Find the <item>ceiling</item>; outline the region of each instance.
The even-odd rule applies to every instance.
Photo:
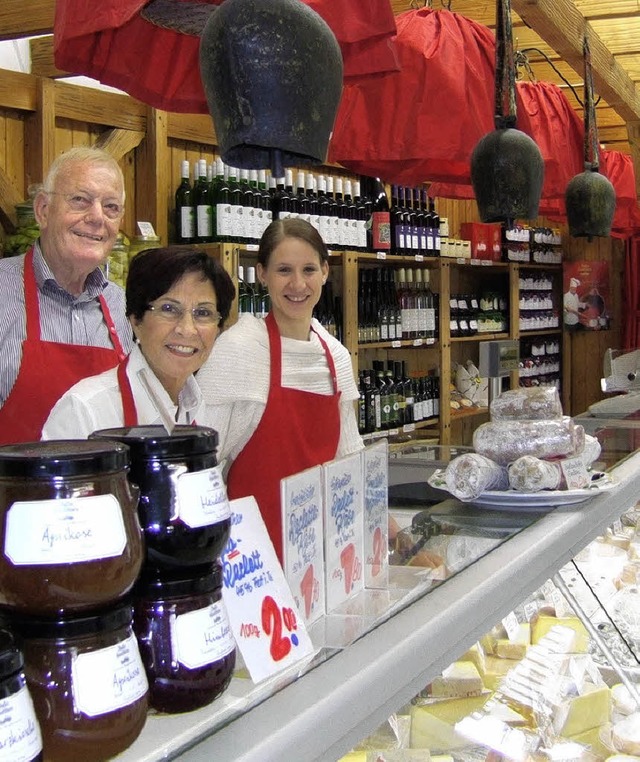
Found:
[[[570,101],[582,116],[582,108],[562,77],[576,87],[578,94],[582,97],[583,66],[582,51],[584,35],[588,35],[591,52],[595,93],[598,98],[597,119],[600,141],[606,148],[629,153],[633,156],[637,179],[640,184],[640,21],[640,0],[511,0],[514,45],[517,49],[534,48],[528,55],[531,73],[536,79],[555,83],[562,88]],[[54,66],[52,35],[55,0],[3,0],[0,4],[0,40],[45,35],[31,41],[32,72],[44,76],[65,76]],[[446,5],[453,11],[491,28],[495,26],[496,2],[491,0],[389,0],[396,14],[427,5],[440,10]]]

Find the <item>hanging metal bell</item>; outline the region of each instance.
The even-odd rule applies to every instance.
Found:
[[[200,65],[202,81],[223,161],[232,166],[252,169],[271,168],[275,176],[282,176],[282,167],[324,162],[342,90],[343,65],[341,52],[335,36],[324,20],[308,6],[297,0],[225,0],[209,18],[202,33],[200,48]]]
[[[471,158],[471,178],[480,216],[483,222],[511,222],[515,219],[533,219],[537,217],[544,176],[544,162],[538,146],[532,138],[518,129],[508,127],[491,131],[481,139],[474,149]]]
[[[576,237],[608,237],[611,231],[616,204],[616,194],[612,183],[603,175],[596,170],[588,169],[573,177],[568,184],[565,193],[565,203],[570,235]]]

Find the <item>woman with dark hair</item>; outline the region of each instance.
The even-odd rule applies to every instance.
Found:
[[[268,291],[272,307],[266,319],[243,314],[238,322],[222,335],[197,377],[212,417],[208,422],[221,436],[220,461],[227,459],[227,488],[230,499],[255,495],[276,551],[282,560],[280,479],[360,449],[363,445],[357,426],[354,404],[358,397],[350,356],[345,347],[324,330],[312,314],[329,273],[327,248],[316,229],[304,220],[295,219],[275,220],[266,229],[259,244],[257,275]]]
[[[174,424],[190,424],[203,421],[205,404],[194,375],[206,360],[229,313],[235,292],[232,280],[219,263],[199,249],[174,246],[141,251],[131,260],[126,287],[126,313],[134,334],[134,347],[130,355],[114,369],[80,381],[61,397],[52,410],[42,432],[42,439],[85,438],[95,430],[113,427],[166,423],[167,415]]]

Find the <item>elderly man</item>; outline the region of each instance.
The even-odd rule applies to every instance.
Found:
[[[106,262],[118,232],[124,209],[124,182],[120,167],[108,153],[96,148],[76,147],[62,154],[54,161],[34,202],[35,217],[40,226],[40,238],[24,256],[0,260],[0,444],[39,440],[43,424],[57,399],[80,379],[114,367],[132,348],[132,333],[125,316],[124,291],[106,279],[101,267]]]

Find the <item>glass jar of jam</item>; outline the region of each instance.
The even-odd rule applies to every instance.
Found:
[[[2,719],[0,726],[0,762],[39,762],[43,759],[42,752],[42,739],[40,729],[24,673],[24,658],[16,644],[13,636],[8,630],[0,629],[0,715]]]
[[[161,712],[174,713],[190,711],[209,704],[225,690],[230,681],[235,664],[235,644],[222,597],[222,571],[220,562],[201,570],[163,571],[151,576],[143,574],[134,591],[134,627],[149,682],[149,701],[151,706]]]
[[[132,625],[132,606],[127,604],[120,604],[110,611],[46,620],[9,612],[3,615],[5,622],[17,635],[24,654],[26,678],[42,733],[44,757],[48,762],[101,762],[123,751],[138,737],[145,723],[148,709],[148,684]]]
[[[152,425],[106,429],[92,433],[90,439],[113,439],[125,444],[130,448],[131,465],[129,477],[140,491],[138,512],[145,536],[147,555],[147,564],[156,567],[195,566],[212,564],[221,553],[229,537],[230,525],[230,511],[221,471],[217,466],[216,452],[218,437],[216,430],[197,426],[176,426],[170,436],[163,426]]]
[[[104,607],[119,600],[131,589],[140,571],[143,560],[143,539],[136,509],[137,495],[126,478],[130,451],[121,443],[75,440],[58,440],[5,446],[0,448],[0,548],[0,605],[29,614],[48,616]]]

